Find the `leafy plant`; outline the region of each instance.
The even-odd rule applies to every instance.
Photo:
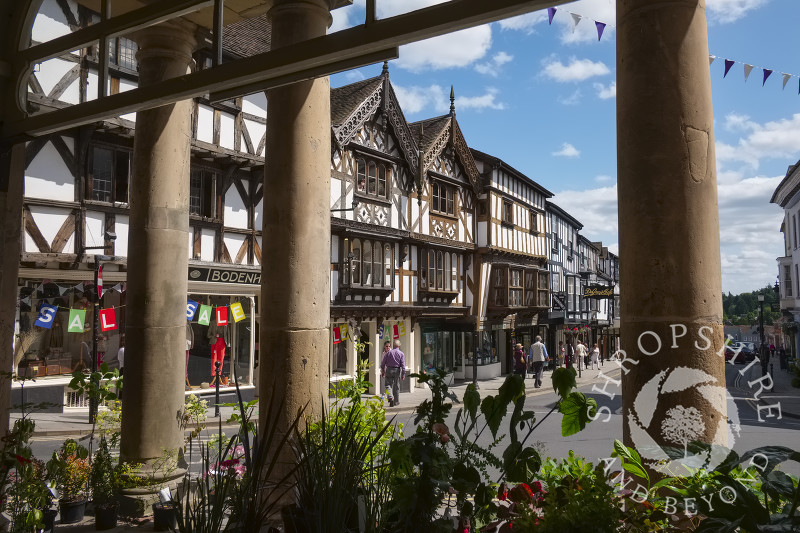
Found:
[[[118,392],[123,388],[123,378],[119,373],[119,368],[110,369],[107,363],[102,363],[97,371],[86,374],[81,371],[75,371],[72,375],[73,377],[68,386],[82,396],[86,396],[98,406],[109,402],[118,401]],[[92,425],[89,443],[89,453],[91,454],[94,441],[95,432],[97,424],[97,416],[92,418]]]
[[[116,496],[119,487],[118,478],[119,472],[113,463],[106,439],[101,437],[97,452],[94,455],[89,478],[89,484],[92,494],[93,503],[96,507],[105,508],[116,506]]]
[[[53,452],[51,460],[47,464],[47,473],[53,480],[60,494],[60,500],[67,502],[75,502],[85,499],[90,469],[88,458],[88,450],[72,439],[67,439],[58,451]]]

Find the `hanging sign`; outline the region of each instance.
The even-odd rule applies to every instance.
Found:
[[[199,311],[198,320],[198,324],[207,326],[210,325],[210,320],[212,312],[212,307],[208,305],[201,305]]]
[[[399,325],[399,332],[400,336],[402,336],[406,335],[406,332],[404,322],[400,322]]]
[[[242,306],[241,302],[236,302],[230,305],[232,315],[234,322],[239,322],[245,319],[245,313]]]
[[[339,344],[341,341],[340,327],[333,327],[332,330],[333,340],[333,344]]]
[[[238,284],[257,285],[261,283],[261,271],[242,271],[204,267],[189,266],[188,273],[188,277],[189,281],[197,281]]]
[[[378,337],[383,340],[384,334],[385,327],[384,324],[381,324],[379,327],[379,332]]]
[[[228,310],[227,306],[220,306],[216,308],[216,326],[226,326],[229,324],[228,317]]]
[[[584,297],[588,298],[603,299],[608,299],[614,297],[613,287],[609,286],[599,285],[589,285],[584,288]]]
[[[112,308],[104,309],[100,310],[99,314],[100,318],[101,328],[102,331],[106,331],[113,330],[117,329],[116,319],[115,315],[115,311],[113,307]]]
[[[348,339],[348,327],[346,324],[342,324],[339,328],[340,330],[340,334],[342,342],[343,341]]]
[[[57,311],[57,306],[47,305],[42,305],[40,309],[39,308],[39,313],[35,322],[34,321],[34,325],[49,329],[52,327]]]
[[[393,328],[393,339],[399,339],[399,329],[398,325],[394,325]]]
[[[85,310],[74,309],[70,309],[69,320],[68,332],[73,333],[83,333],[84,331]]]
[[[198,302],[191,300],[187,300],[186,316],[188,321],[192,321],[196,313],[199,306]]]

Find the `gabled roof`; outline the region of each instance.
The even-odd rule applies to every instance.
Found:
[[[331,124],[335,129],[345,123],[347,119],[357,111],[361,104],[380,88],[383,79],[379,76],[364,80],[345,86],[331,89],[330,93],[331,101]]]
[[[563,209],[554,203],[546,199],[545,206],[545,210],[550,211],[569,222],[579,230],[584,228],[582,223],[581,223],[571,215]]]
[[[444,115],[416,122],[409,125],[412,133],[416,138],[421,151],[422,163],[422,170],[426,171],[437,157],[441,154],[447,144],[451,142],[461,165],[473,188],[476,192],[481,188],[480,175],[471,152],[458,125],[453,107],[451,105],[451,114]]]
[[[476,159],[486,162],[498,167],[515,176],[525,181],[535,189],[541,193],[546,198],[550,198],[554,196],[554,194],[530,178],[501,159],[478,150],[472,147],[471,150]]]

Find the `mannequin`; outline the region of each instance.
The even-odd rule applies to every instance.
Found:
[[[187,389],[191,387],[188,377],[188,363],[189,359],[190,351],[193,347],[194,341],[194,335],[191,323],[187,322],[186,327],[186,342],[185,375],[185,381]]]
[[[210,374],[212,377],[211,384],[214,385],[216,381],[216,371],[215,362],[219,360],[221,369],[224,362],[226,348],[230,346],[230,335],[228,326],[218,326],[212,321],[208,331],[209,344],[211,352]]]

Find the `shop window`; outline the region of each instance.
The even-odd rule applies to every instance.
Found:
[[[513,203],[507,200],[503,200],[502,219],[503,223],[514,225],[513,208]]]
[[[214,218],[215,214],[215,200],[214,202],[216,179],[216,173],[208,170],[200,169],[192,169],[190,176],[190,214],[203,217]]]
[[[348,341],[343,340],[340,342],[333,345],[331,357],[331,368],[334,373],[341,374],[347,374],[347,349]],[[337,328],[344,324],[334,324],[333,328]]]
[[[358,158],[356,163],[357,169],[356,183],[357,191],[362,194],[373,196],[380,199],[388,199],[391,187],[391,182],[392,170],[391,166],[384,163],[377,163],[373,161],[368,161],[362,158]]]
[[[432,191],[431,206],[432,211],[435,212],[452,216],[455,216],[455,188],[454,186],[434,181],[431,187]]]
[[[97,201],[127,203],[128,197],[131,158],[129,151],[107,147],[93,146],[89,154],[87,185],[87,198]]]

